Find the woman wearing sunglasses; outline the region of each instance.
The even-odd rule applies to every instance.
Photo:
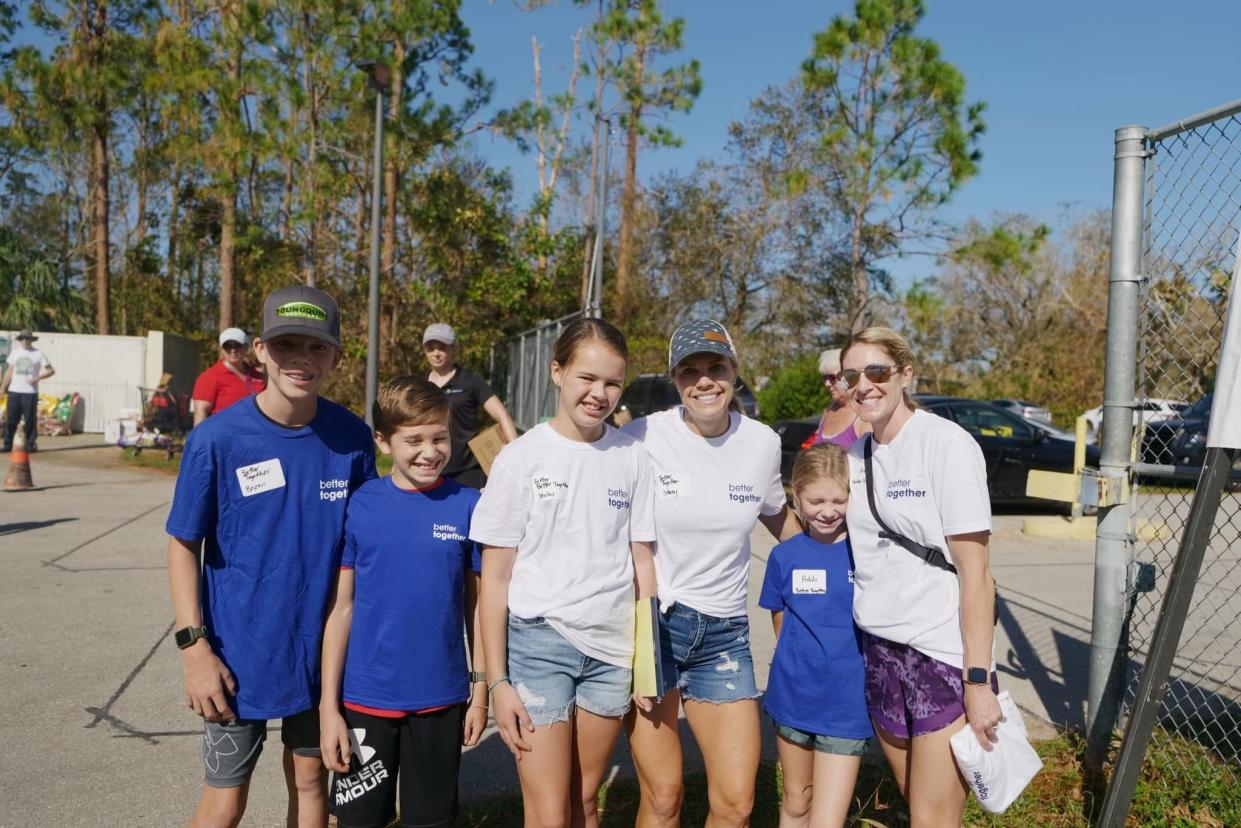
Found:
[[[714,320],[695,320],[679,326],[669,343],[669,372],[680,397],[680,405],[636,420],[623,429],[645,445],[655,473],[656,571],[660,609],[659,627],[666,691],[650,711],[632,710],[624,721],[642,790],[637,827],[678,826],[683,795],[682,754],[678,725],[681,706],[706,763],[711,826],[748,826],[760,756],[759,696],[750,648],[747,609],[751,532],[758,521],[781,541],[801,532],[795,515],[788,509],[780,475],[780,439],[770,428],[735,411],[737,354],[726,328]]]
[[[914,825],[960,826],[968,791],[950,752],[949,737],[968,723],[985,749],[990,750],[1000,718],[993,654],[995,587],[989,568],[990,507],[984,459],[975,439],[955,423],[915,407],[908,395],[914,377],[913,356],[906,340],[889,328],[873,327],[854,334],[843,352],[841,378],[850,407],[874,432],[853,445],[849,452],[851,496],[846,514],[855,561],[854,619],[863,631],[867,706],[886,757],[907,800]]]
[[[802,446],[803,449],[821,443],[833,443],[846,451],[864,434],[870,430],[870,426],[857,417],[848,403],[846,389],[840,382],[841,362],[841,348],[822,351],[817,368],[828,391],[830,401],[821,418],[817,429]]]

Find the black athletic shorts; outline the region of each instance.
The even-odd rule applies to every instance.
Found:
[[[395,813],[399,777],[400,825],[406,828],[427,828],[453,825],[458,814],[458,786],[465,703],[434,712],[393,718],[374,716],[344,708],[343,715],[350,730],[351,768],[349,774],[335,774],[331,789],[332,803],[339,828],[382,828],[390,823]]]

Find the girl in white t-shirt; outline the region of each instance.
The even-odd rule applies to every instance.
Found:
[[[850,498],[847,517],[855,563],[854,618],[864,632],[867,709],[916,825],[960,825],[968,790],[954,763],[948,738],[967,723],[989,751],[1001,716],[992,658],[996,590],[989,567],[990,508],[984,459],[976,441],[955,423],[914,407],[906,393],[913,380],[913,356],[906,340],[889,328],[873,327],[854,334],[843,351],[841,376],[854,412],[874,430],[850,448]]]
[[[554,346],[550,374],[560,393],[555,417],[521,436],[499,453],[473,517],[469,536],[484,546],[480,602],[480,621],[493,713],[502,738],[517,759],[527,826],[562,825],[598,826],[597,794],[631,697],[635,599],[655,595],[651,542],[655,541],[650,463],[639,442],[604,424],[618,402],[625,377],[628,351],[623,333],[600,319],[583,319],[568,325]]]
[[[678,720],[682,701],[688,723],[705,758],[710,792],[708,825],[746,825],[753,802],[760,750],[758,694],[749,642],[747,595],[750,555],[749,534],[759,520],[780,540],[800,533],[795,516],[787,508],[780,473],[780,441],[772,429],[733,410],[738,357],[726,328],[713,320],[697,320],[680,325],[669,342],[669,371],[681,398],[681,406],[642,418],[626,426],[625,432],[640,439],[650,454],[655,476],[656,555],[664,680],[669,689],[651,711],[631,711],[626,727],[641,786],[639,826],[679,826],[683,786]]]

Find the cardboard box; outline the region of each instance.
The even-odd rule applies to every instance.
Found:
[[[490,476],[490,470],[495,458],[503,447],[503,442],[501,438],[498,425],[494,425],[482,431],[468,442],[468,446],[475,457],[479,462],[484,473]]]

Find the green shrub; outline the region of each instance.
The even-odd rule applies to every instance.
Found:
[[[766,422],[771,423],[781,420],[803,418],[820,412],[828,405],[828,397],[822,378],[817,371],[818,353],[808,353],[791,360],[775,373],[769,383],[757,394],[761,418]]]

